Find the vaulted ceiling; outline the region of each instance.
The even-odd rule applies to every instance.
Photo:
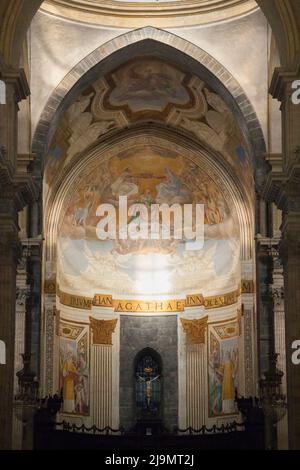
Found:
[[[91,23],[122,27],[141,27],[149,25],[162,27],[185,26],[197,24],[206,24],[220,21],[240,16],[257,9],[257,5],[255,0],[152,0],[145,1],[139,0],[132,1],[119,0],[46,0],[41,7],[44,11],[76,21],[82,21]]]
[[[0,33],[0,65],[2,61],[9,65],[18,66],[20,53],[25,34],[35,13],[41,5],[49,12],[58,13],[61,6],[61,14],[69,9],[72,2],[75,16],[81,15],[89,1],[69,0],[50,0],[42,2],[42,0],[13,0],[1,0],[0,7],[0,16],[2,20],[2,25]],[[300,39],[299,25],[300,21],[299,0],[258,0],[251,5],[258,4],[263,11],[271,25],[279,47],[282,65],[287,66],[294,65],[296,58],[299,57]],[[229,11],[229,5],[239,7],[249,7],[248,0],[243,1],[227,0],[210,0],[194,1],[190,0],[188,3],[209,8],[213,6],[217,8],[214,13],[221,12],[220,8],[223,4],[223,14]],[[98,2],[90,0],[90,7],[94,7],[94,22],[100,3],[110,8],[110,13],[113,7],[125,7],[127,2],[119,1],[112,1]],[[188,17],[192,23],[202,24],[205,17],[203,9],[201,14],[196,15],[194,11],[190,9],[190,15],[182,15],[185,19],[184,25],[189,25]],[[168,2],[159,2],[160,10],[164,4],[178,8],[179,3],[187,3],[174,1]],[[176,14],[169,18],[170,26],[176,26]],[[138,22],[139,27],[143,26],[142,22],[145,10],[139,18],[135,18]],[[126,15],[123,19],[127,27],[131,26]],[[146,16],[146,24],[154,24]],[[138,11],[137,6],[140,2],[136,2],[135,11]],[[159,7],[151,2],[152,7]],[[216,15],[213,21],[217,21]],[[224,10],[226,3],[228,7]],[[163,27],[163,22],[159,25]]]

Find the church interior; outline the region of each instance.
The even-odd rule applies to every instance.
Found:
[[[0,449],[132,448],[137,439],[143,445],[213,449],[232,448],[300,450],[300,0],[43,0],[0,0]],[[203,243],[192,245],[186,234],[180,238],[176,230],[175,213],[187,215],[187,206],[203,206]],[[169,237],[143,238],[140,231],[149,225],[148,208],[174,208]],[[100,237],[101,205],[117,217],[106,222],[120,231],[115,237]],[[121,234],[122,198],[138,209],[126,216],[127,229],[138,236],[126,238]],[[158,214],[159,229],[165,229]]]

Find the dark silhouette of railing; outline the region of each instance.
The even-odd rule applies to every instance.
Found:
[[[233,423],[227,423],[220,426],[214,425],[212,427],[208,427],[205,425],[198,429],[192,427],[188,427],[184,429],[181,429],[177,427],[174,428],[174,435],[195,435],[200,434],[204,435],[211,434],[222,434],[235,432],[240,431],[245,431],[245,423],[231,422]]]
[[[154,432],[150,435],[137,429],[126,429],[122,427],[116,429],[109,426],[100,428],[95,425],[89,426],[82,424],[71,423],[64,420],[59,422],[56,420],[56,416],[61,407],[62,401],[60,396],[56,395],[42,400],[35,415],[34,426],[34,449],[103,449],[110,450],[121,449],[125,450],[134,449],[149,449],[149,445],[157,449],[168,449],[173,450],[177,448],[192,449],[264,449],[264,422],[261,408],[257,400],[243,397],[237,400],[238,407],[243,416],[243,422],[232,422],[224,423],[219,426],[215,425],[209,427],[205,425],[198,429],[191,427],[184,428],[174,427],[170,433],[162,426],[161,432]]]
[[[56,430],[68,431],[71,432],[84,433],[96,435],[114,435],[112,434],[125,435],[125,428],[121,427],[117,429],[107,426],[103,428],[98,428],[95,424],[89,427],[84,424],[78,425],[74,423],[70,423],[66,421],[60,422],[54,422],[53,424]]]

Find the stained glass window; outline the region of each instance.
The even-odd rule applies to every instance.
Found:
[[[157,412],[159,408],[160,401],[161,385],[160,367],[155,358],[150,353],[145,353],[138,361],[136,367],[136,402],[138,409],[142,411]]]

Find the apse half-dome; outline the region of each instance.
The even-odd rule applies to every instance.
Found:
[[[149,144],[120,151],[116,150],[115,155],[103,162],[101,158],[97,159],[93,165],[88,165],[80,175],[80,180],[68,196],[68,204],[60,224],[58,241],[59,283],[61,289],[87,295],[100,292],[118,295],[141,295],[145,296],[184,295],[198,291],[210,291],[206,286],[216,283],[221,289],[233,287],[238,283],[239,231],[236,215],[215,181],[204,168],[185,157],[176,151]],[[119,202],[119,196],[126,196],[128,205],[143,204],[150,209],[151,205],[166,204],[170,206],[178,203],[183,209],[185,204],[204,204],[204,246],[198,249],[190,249],[190,240],[174,238],[154,240],[150,238],[135,240],[121,238],[100,240],[97,234],[97,226],[102,217],[96,215],[98,206],[109,203],[116,209],[117,231],[118,236]],[[128,225],[136,223],[136,218],[128,217]],[[171,234],[174,228],[174,219],[171,219]]]

